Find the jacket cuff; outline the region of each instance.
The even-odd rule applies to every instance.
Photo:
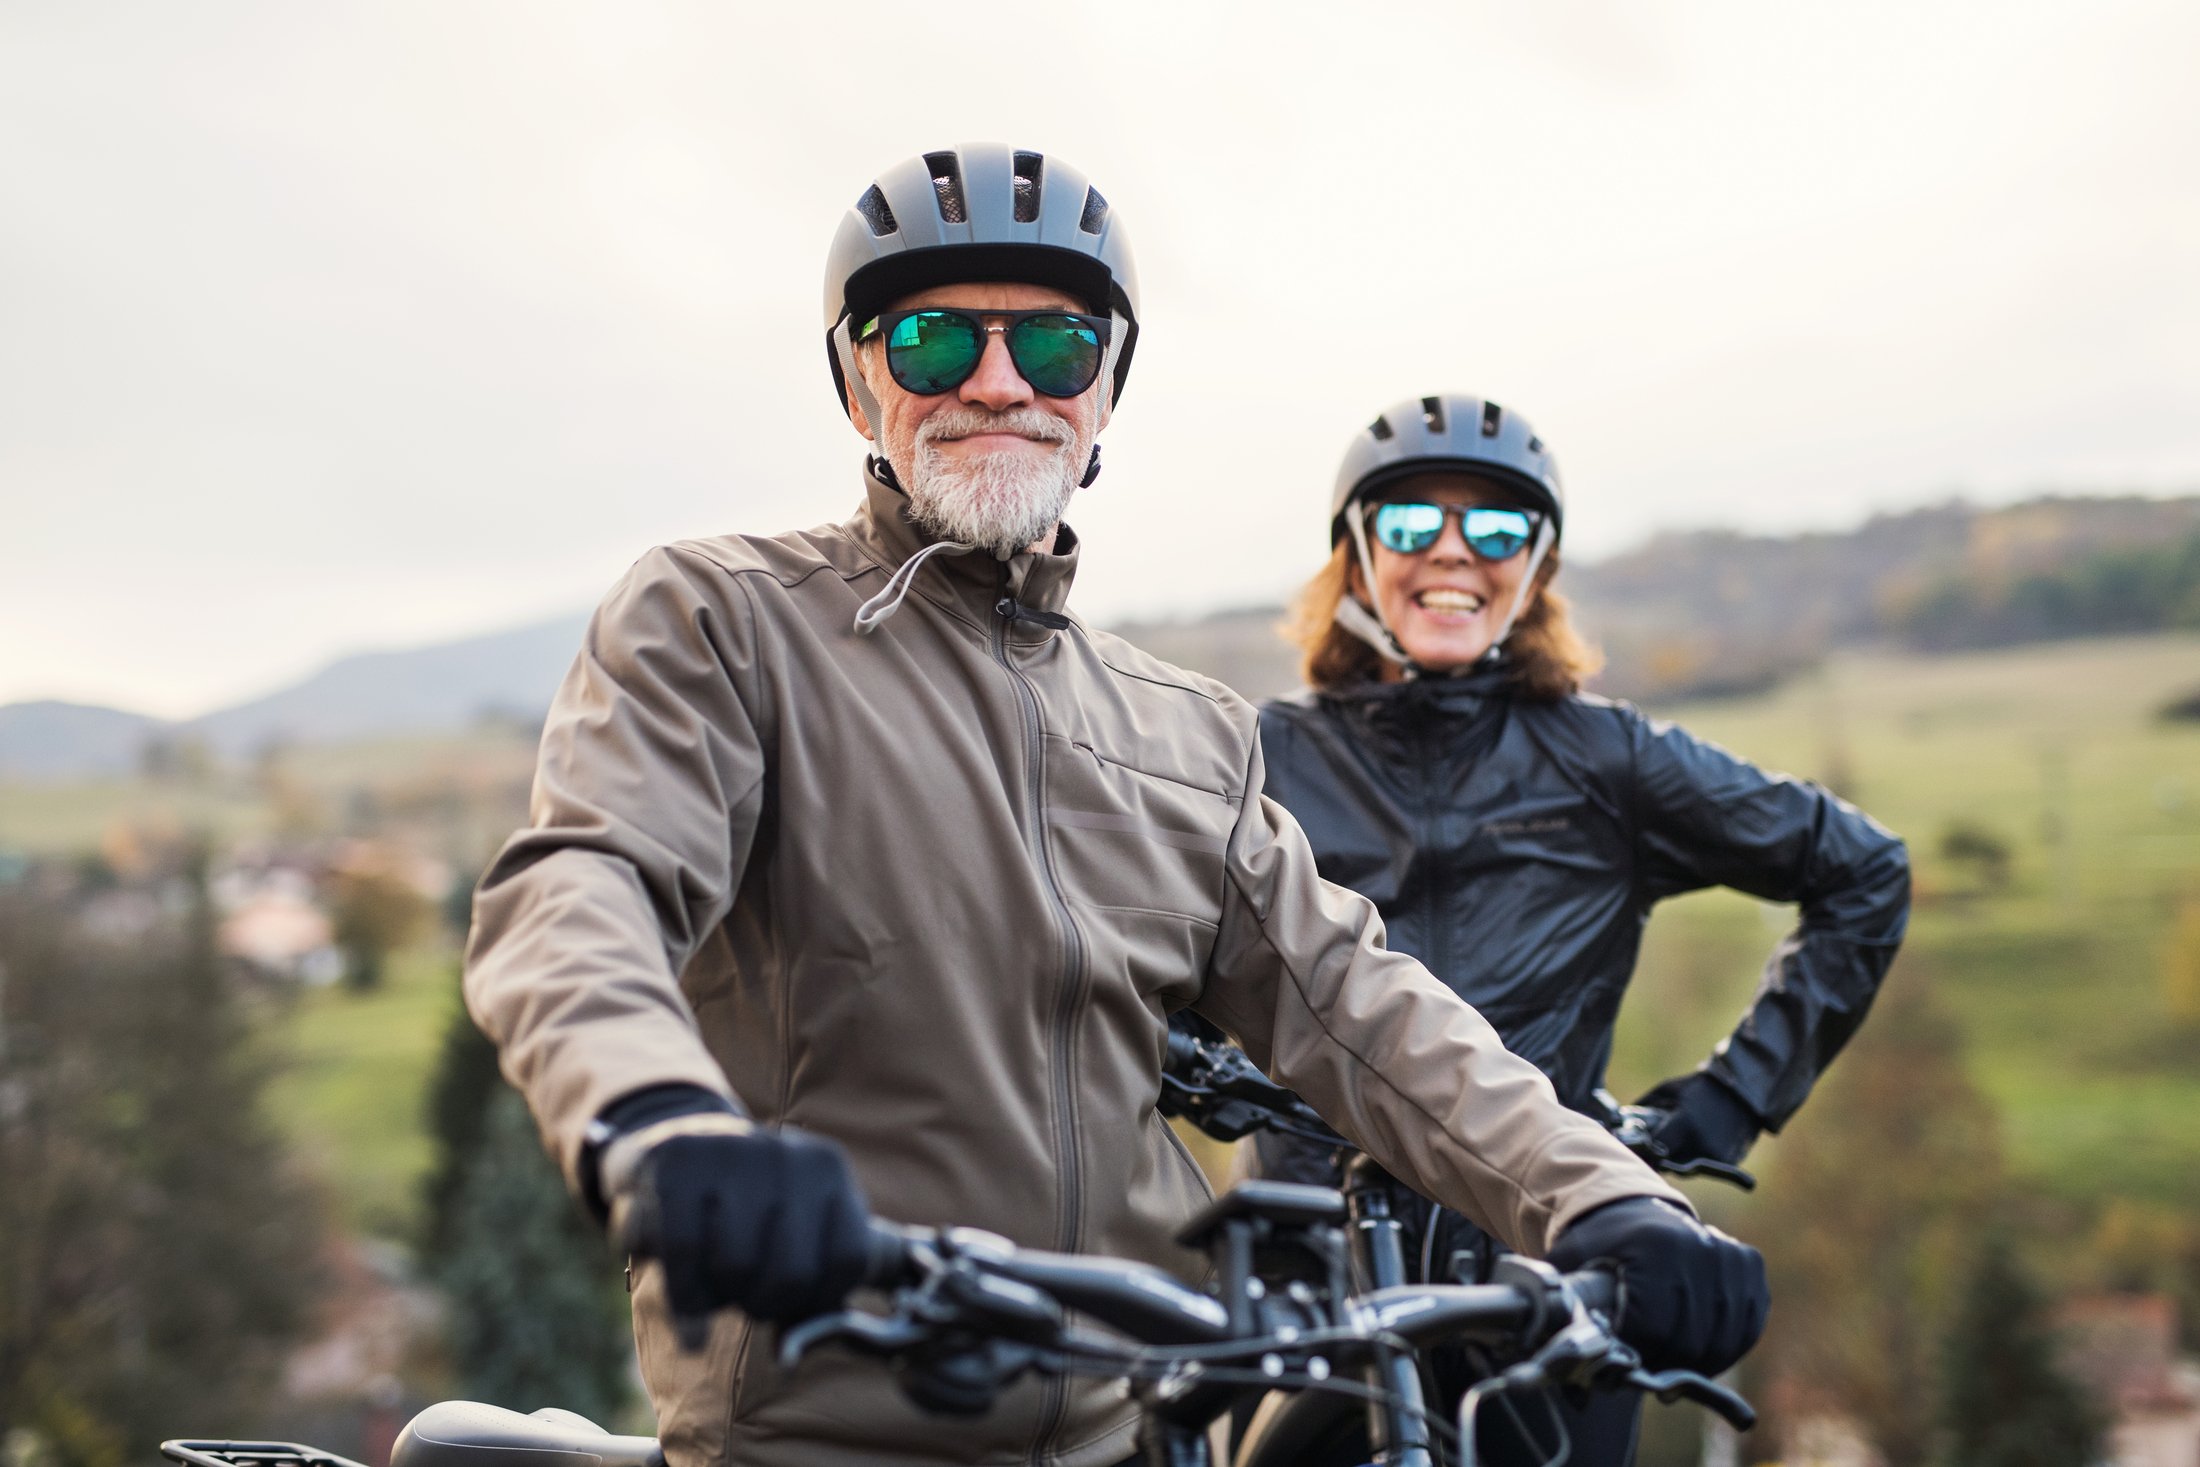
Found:
[[[624,1189],[634,1162],[646,1148],[621,1144],[676,1121],[691,1117],[719,1117],[740,1120],[743,1133],[749,1128],[736,1106],[727,1097],[695,1085],[681,1082],[651,1086],[631,1092],[607,1105],[587,1127],[576,1164],[582,1202],[599,1222],[609,1215],[608,1200]],[[613,1152],[618,1152],[619,1170],[615,1173],[610,1165]]]

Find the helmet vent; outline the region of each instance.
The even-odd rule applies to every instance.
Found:
[[[930,172],[941,218],[946,224],[962,224],[968,222],[959,157],[953,152],[925,154],[925,161]]]
[[[1481,425],[1481,434],[1485,437],[1495,437],[1499,432],[1501,423],[1502,409],[1497,403],[1486,401],[1483,405]]]
[[[1013,219],[1019,223],[1034,223],[1039,218],[1042,188],[1042,155],[1033,152],[1019,151],[1013,155]]]
[[[1430,434],[1441,437],[1445,432],[1445,417],[1441,400],[1435,397],[1424,397],[1421,402],[1424,422]]]
[[[1088,187],[1080,222],[1081,232],[1097,235],[1102,232],[1109,215],[1110,207],[1104,197],[1095,189]]]
[[[1527,444],[1527,450],[1532,454],[1542,454],[1545,450],[1541,439],[1537,436],[1531,436]]]
[[[874,183],[856,203],[856,209],[874,236],[886,236],[898,232],[898,223],[881,189]]]
[[[1378,417],[1369,426],[1368,432],[1378,441],[1389,441],[1395,437],[1394,431],[1384,417]]]

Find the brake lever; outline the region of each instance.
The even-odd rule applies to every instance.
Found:
[[[1754,1175],[1737,1165],[1706,1157],[1675,1161],[1657,1138],[1656,1127],[1667,1113],[1650,1106],[1618,1104],[1607,1091],[1599,1090],[1596,1096],[1605,1112],[1604,1123],[1618,1141],[1654,1169],[1676,1177],[1704,1176],[1724,1182],[1748,1193],[1758,1186]]]
[[[1683,1370],[1653,1372],[1636,1367],[1625,1376],[1626,1382],[1668,1404],[1685,1399],[1714,1411],[1740,1432],[1754,1428],[1758,1418],[1753,1406],[1739,1394],[1700,1374]]]
[[[811,1319],[781,1331],[778,1358],[782,1370],[790,1370],[810,1351],[826,1343],[843,1342],[862,1353],[891,1356],[913,1349],[929,1338],[932,1332],[928,1324],[903,1314],[882,1315],[856,1310],[843,1310]]]
[[[1158,1109],[1164,1116],[1181,1117],[1215,1139],[1232,1142],[1257,1131],[1266,1130],[1326,1146],[1350,1145],[1301,1099],[1268,1080],[1240,1051],[1209,1046],[1172,1036],[1168,1068],[1164,1068]]]
[[[1728,1183],[1745,1192],[1754,1191],[1757,1185],[1755,1176],[1742,1167],[1710,1158],[1697,1158],[1677,1163],[1663,1156],[1661,1146],[1657,1167],[1676,1177],[1705,1176]]]

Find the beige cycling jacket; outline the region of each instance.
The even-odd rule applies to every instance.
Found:
[[[805,532],[684,542],[645,555],[601,606],[545,727],[530,818],[483,879],[468,958],[466,997],[570,1177],[590,1119],[639,1087],[682,1081],[732,1096],[751,1116],[835,1139],[879,1215],[914,1224],[974,1224],[1028,1246],[1121,1255],[1197,1273],[1171,1235],[1210,1196],[1197,1168],[1155,1110],[1168,1013],[1193,1005],[1397,1175],[1533,1253],[1582,1211],[1635,1194],[1681,1200],[1593,1123],[1561,1107],[1541,1072],[1505,1051],[1489,1025],[1411,959],[1385,950],[1381,921],[1365,899],[1323,882],[1297,825],[1265,797],[1254,710],[1218,683],[1171,667],[1060,613],[1078,558],[1069,530],[1051,555],[930,554],[897,489],[874,479],[850,521]],[[1027,1380],[979,1421],[921,1416],[876,1363],[828,1351],[783,1374],[767,1332],[727,1313],[700,1354],[679,1351],[652,1267],[634,1296],[643,1372],[673,1465],[972,1463],[1096,1467],[1129,1454],[1134,1421],[1120,1385]],[[858,610],[902,570],[908,598],[868,636],[855,631]]]

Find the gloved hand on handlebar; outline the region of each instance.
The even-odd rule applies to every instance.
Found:
[[[1547,1261],[1566,1272],[1603,1264],[1615,1267],[1622,1281],[1623,1304],[1618,1333],[1654,1369],[1682,1368],[1713,1376],[1737,1362],[1760,1337],[1770,1303],[1763,1258],[1758,1250],[1708,1226],[1662,1199],[1638,1197],[1611,1202],[1575,1220],[1557,1239]]]
[[[1676,1163],[1707,1160],[1728,1164],[1740,1163],[1763,1128],[1759,1118],[1725,1083],[1702,1071],[1662,1082],[1642,1097],[1636,1104],[1668,1112],[1651,1134],[1670,1160]]]
[[[699,1319],[730,1304],[760,1320],[791,1323],[839,1306],[867,1271],[871,1216],[840,1149],[830,1142],[792,1131],[763,1131],[735,1113],[678,1115],[620,1137],[602,1152],[602,1192],[614,1205],[647,1218],[648,1250],[663,1267],[668,1302],[675,1315]]]

